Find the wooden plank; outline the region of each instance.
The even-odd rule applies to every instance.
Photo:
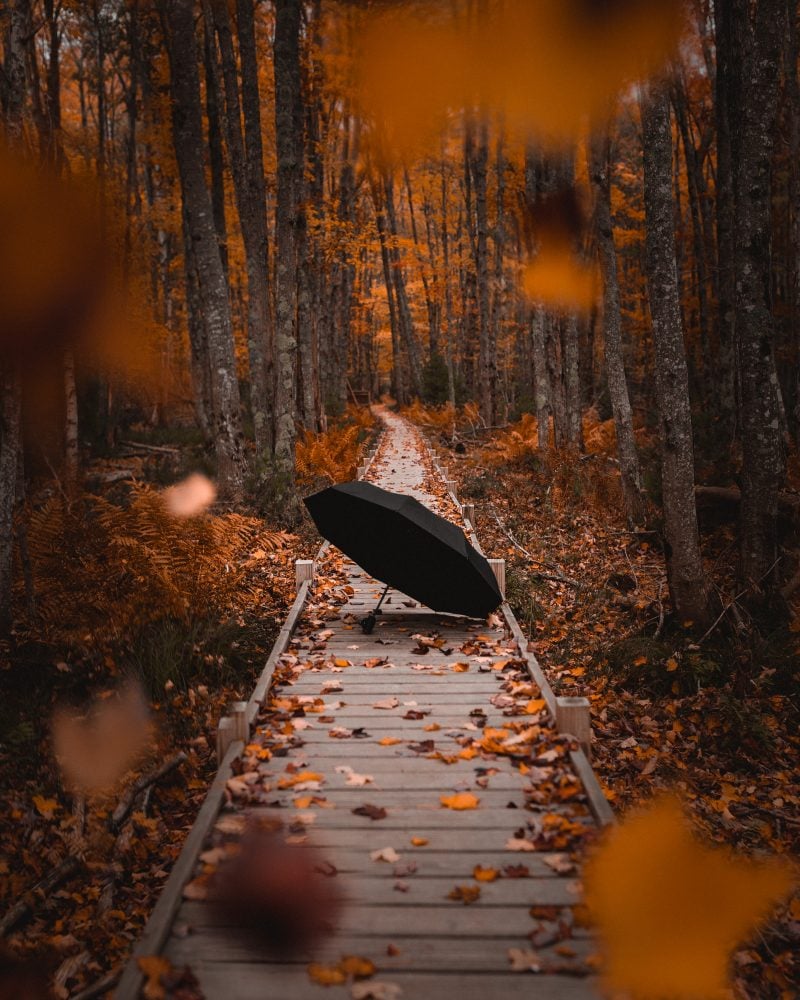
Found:
[[[304,813],[315,811],[317,818],[314,824],[308,824],[308,831],[313,839],[347,846],[347,836],[335,841],[335,829],[351,827],[351,821],[355,828],[348,831],[355,837],[358,827],[381,838],[390,830],[401,830],[417,835],[432,837],[433,831],[446,831],[446,836],[453,838],[451,842],[431,839],[431,845],[454,850],[480,850],[486,846],[477,835],[483,830],[498,831],[507,839],[519,828],[535,822],[537,814],[528,810],[499,808],[457,812],[445,809],[403,809],[387,805],[387,819],[377,821],[356,817],[350,810],[367,802],[375,804],[366,792],[355,806],[346,807],[332,808],[303,809]],[[291,807],[275,809],[257,807],[247,810],[249,814],[290,821],[298,809]],[[499,844],[495,836],[488,844],[498,849],[504,848],[505,840]],[[471,845],[468,834],[475,834],[475,847]],[[589,824],[589,820],[585,818],[575,820]],[[559,811],[551,807],[547,812],[554,813]],[[339,817],[348,817],[344,823]],[[516,852],[527,855],[532,852]]]
[[[445,938],[426,939],[422,938],[406,939],[396,955],[387,953],[387,947],[392,941],[358,935],[336,936],[324,942],[312,950],[277,959],[251,945],[239,935],[215,928],[199,928],[187,938],[173,937],[170,941],[166,953],[174,965],[190,964],[197,955],[202,955],[204,963],[221,962],[251,962],[269,966],[263,970],[266,977],[275,965],[304,966],[313,961],[326,964],[335,964],[344,955],[356,955],[372,959],[382,974],[388,970],[455,972],[507,972],[509,967],[508,948],[531,948],[530,940],[525,937],[494,938],[488,941]],[[577,958],[584,959],[594,952],[593,943],[585,938],[573,937],[566,942],[575,952]],[[557,956],[551,947],[537,950],[545,961],[557,961]]]
[[[408,973],[393,971],[390,976],[377,976],[375,981],[390,981],[401,986],[403,1000],[448,1000],[456,996],[461,1000],[531,1000],[532,995],[538,1000],[596,1000],[600,995],[590,981],[564,976],[521,974],[462,974]],[[267,978],[261,965],[242,963],[200,963],[193,968],[207,1000],[263,1000],[267,996],[289,1000],[319,1000],[324,997],[334,1000],[350,996],[350,986],[332,986],[324,989],[310,980],[305,972],[292,968],[272,967]],[[235,995],[230,991],[235,982]]]
[[[450,902],[440,905],[399,907],[395,905],[347,906],[343,910],[336,927],[337,933],[362,935],[366,937],[386,937],[408,938],[427,937],[501,938],[528,934],[536,927],[527,905],[482,907],[478,904],[466,905]],[[209,905],[195,902],[185,902],[177,919],[190,927],[224,927],[231,923]]]

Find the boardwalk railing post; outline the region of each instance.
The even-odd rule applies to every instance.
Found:
[[[506,570],[505,559],[488,559],[489,564],[497,580],[499,590],[504,601],[506,594]]]
[[[556,703],[556,729],[560,732],[572,735],[579,743],[589,758],[591,757],[591,742],[592,736],[590,710],[590,703],[586,697],[558,696]]]
[[[232,702],[230,716],[232,724],[231,731],[231,741],[240,740],[248,744],[250,735],[247,714],[247,702],[243,701]]]
[[[362,464],[357,467],[357,479],[361,480],[364,477],[366,469],[366,464]]]
[[[314,574],[314,561],[306,559],[299,559],[295,561],[296,579],[296,588],[299,590],[303,582],[313,580]]]
[[[464,503],[462,506],[462,515],[465,520],[469,522],[469,526],[474,529],[475,525],[475,508],[474,503]]]
[[[229,716],[225,716],[219,720],[216,737],[216,751],[218,766],[222,762],[233,739],[233,719]]]
[[[456,496],[456,488],[457,484],[456,484],[455,480],[449,479],[445,479],[446,485],[449,492],[454,496]]]

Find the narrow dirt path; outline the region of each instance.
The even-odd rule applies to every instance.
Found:
[[[181,907],[165,954],[175,965],[190,964],[208,1000],[296,1000],[326,996],[480,1000],[534,996],[569,1000],[597,995],[588,977],[594,943],[580,927],[580,885],[572,857],[595,827],[568,759],[568,740],[556,734],[503,622],[495,616],[484,624],[436,614],[392,591],[372,635],[363,635],[357,622],[376,602],[382,586],[332,549],[318,571],[313,595],[286,655],[230,790],[230,811],[223,812],[209,846],[220,846],[252,816],[280,821],[290,842],[317,846],[336,871],[332,877],[347,899],[335,932],[317,951],[287,962],[251,950],[194,891]],[[455,520],[458,513],[431,469],[416,431],[398,416],[384,412],[386,431],[367,478],[388,489],[410,494]],[[323,988],[309,976],[309,961],[335,966],[345,954],[368,958],[378,970],[371,980]]]

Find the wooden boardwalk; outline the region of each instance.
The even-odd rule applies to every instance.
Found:
[[[376,604],[380,585],[328,547],[287,649],[273,659],[278,668],[264,705],[251,705],[255,729],[246,747],[236,742],[224,759],[219,779],[165,893],[192,898],[161,899],[138,953],[161,953],[177,966],[189,965],[209,1000],[249,1000],[363,996],[396,998],[482,1000],[533,996],[568,1000],[598,996],[589,969],[596,946],[580,921],[580,851],[600,820],[608,819],[584,755],[568,736],[557,734],[541,690],[529,673],[531,657],[520,652],[517,625],[498,616],[487,625],[435,614],[392,591],[372,636],[363,635],[356,621]],[[281,961],[252,949],[202,897],[205,867],[199,852],[219,846],[252,815],[280,820],[292,842],[316,846],[338,873],[333,877],[347,900],[334,934],[313,952]],[[459,515],[410,426],[386,413],[386,431],[366,478],[391,490],[410,493],[454,519]],[[346,954],[372,960],[378,972],[363,983],[322,987],[309,976],[308,962],[334,965]],[[116,995],[121,1000],[138,995],[138,969],[131,962]],[[373,860],[373,853],[390,847],[399,856],[395,861]],[[472,903],[458,900],[459,887],[480,891]],[[375,806],[377,820],[352,810]],[[512,961],[533,966],[532,971],[513,971]],[[475,868],[483,869],[487,880],[475,879]],[[454,810],[444,802],[475,806]]]

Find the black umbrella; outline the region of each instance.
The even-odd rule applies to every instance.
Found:
[[[495,577],[487,561],[470,543],[461,529],[433,512],[412,497],[387,491],[366,482],[356,481],[332,486],[306,498],[305,503],[321,533],[371,575],[436,611],[483,618],[503,601]],[[365,631],[371,631],[375,621],[374,612],[361,622]]]

